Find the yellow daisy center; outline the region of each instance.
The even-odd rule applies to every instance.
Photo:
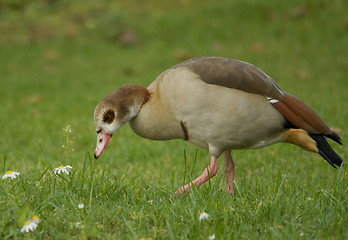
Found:
[[[28,221],[27,221],[23,224],[26,226],[30,224],[32,222]]]
[[[10,174],[14,171],[9,171],[5,174]]]
[[[36,215],[35,214],[32,218],[33,220],[38,219],[38,216]]]
[[[65,168],[62,166],[57,167],[60,169],[61,169]]]

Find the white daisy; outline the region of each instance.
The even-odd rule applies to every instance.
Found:
[[[215,239],[215,234],[214,234],[210,236],[209,235],[209,240],[211,240]]]
[[[29,220],[25,222],[21,230],[21,232],[25,232],[28,233],[29,231],[33,231],[37,228],[38,224],[35,220]]]
[[[79,210],[80,209],[83,209],[84,208],[84,204],[82,203],[78,205]]]
[[[19,172],[9,171],[7,171],[2,177],[2,179],[10,178],[13,179],[18,178],[16,177],[20,175],[20,174]]]
[[[72,166],[68,165],[66,166],[59,166],[59,167],[54,169],[53,172],[55,174],[61,174],[62,172],[68,174],[69,174],[69,173],[72,168]]]
[[[202,220],[208,219],[209,215],[208,213],[204,212],[202,212],[199,217],[200,222]]]
[[[32,222],[36,223],[37,225],[40,221],[40,220],[38,216],[36,215],[35,214],[32,218]]]

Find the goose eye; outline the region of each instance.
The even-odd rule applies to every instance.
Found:
[[[115,117],[115,115],[114,111],[109,109],[109,110],[106,111],[103,116],[103,120],[104,122],[109,124],[112,123]]]

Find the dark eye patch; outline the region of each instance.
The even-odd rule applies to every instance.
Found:
[[[104,122],[109,124],[112,123],[115,117],[115,114],[113,110],[108,109],[104,114],[103,116],[103,120]]]

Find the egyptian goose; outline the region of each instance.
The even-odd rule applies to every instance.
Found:
[[[97,106],[94,113],[94,123],[97,133],[97,146],[93,157],[97,158],[101,155],[110,139],[127,121],[135,133],[142,137],[155,140],[183,139],[199,147],[209,149],[211,157],[210,164],[199,177],[190,183],[178,189],[177,194],[188,193],[192,185],[199,186],[217,173],[218,167],[217,162],[219,157],[222,153],[225,159],[224,170],[226,174],[226,191],[233,194],[234,164],[230,152],[235,149],[261,148],[279,142],[285,142],[294,144],[308,151],[319,153],[332,167],[341,166],[342,160],[326,141],[326,137],[342,145],[340,137],[324,123],[322,119],[308,106],[300,100],[280,89],[276,82],[258,68],[246,62],[220,57],[200,57],[183,62],[165,71],[147,88],[137,85],[125,85],[104,98]]]

